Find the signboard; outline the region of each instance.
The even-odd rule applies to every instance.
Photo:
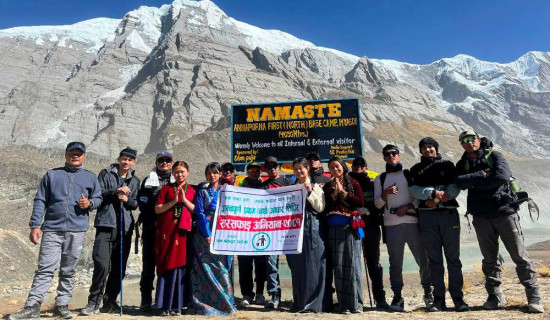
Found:
[[[227,185],[220,190],[219,201],[216,210],[210,247],[210,251],[215,254],[228,255],[264,255],[295,254],[301,253],[303,237],[303,224],[305,203],[307,195],[307,189],[301,184],[267,190],[238,187]]]
[[[335,155],[345,159],[351,159],[362,155],[362,141],[359,99],[335,99],[333,100],[322,100],[257,104],[232,105],[232,126],[231,159],[234,164],[245,164],[253,161],[262,162],[269,156],[276,156],[280,162],[289,162],[312,151],[319,153],[321,160],[326,161]]]

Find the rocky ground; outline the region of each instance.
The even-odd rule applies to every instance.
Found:
[[[292,319],[301,318],[314,319],[320,317],[331,319],[373,319],[383,317],[387,319],[437,319],[443,317],[448,320],[461,319],[550,319],[550,240],[529,247],[530,254],[535,262],[539,276],[539,282],[546,313],[537,315],[527,314],[525,297],[524,292],[515,275],[513,263],[505,258],[503,292],[508,302],[508,306],[501,310],[495,311],[485,311],[481,307],[486,297],[480,263],[473,267],[473,271],[466,272],[464,288],[465,300],[471,305],[471,311],[463,313],[458,313],[451,310],[443,313],[427,313],[422,301],[422,290],[418,283],[418,276],[412,272],[405,275],[405,282],[404,295],[406,303],[406,312],[402,313],[385,312],[372,310],[369,305],[368,294],[364,282],[364,292],[365,300],[364,313],[356,315],[322,314],[295,314],[288,312],[291,305],[291,288],[290,279],[282,279],[283,302],[282,307],[279,311],[269,311],[260,306],[252,306],[246,309],[241,309],[229,318],[242,320],[253,319]],[[150,318],[139,313],[139,287],[138,283],[139,261],[133,260],[130,264],[129,275],[124,288],[124,315],[112,314],[99,314],[92,317],[98,319],[119,319]],[[30,283],[29,279],[26,282],[18,285],[1,287],[0,292],[0,313],[6,318],[8,314],[17,311],[24,303]],[[70,308],[76,312],[86,304],[87,290],[89,286],[91,274],[87,272],[80,272]],[[52,286],[46,302],[42,307],[42,316],[51,317],[56,286]],[[205,319],[201,316],[185,315],[186,319]],[[390,285],[387,275],[384,280],[386,288]],[[452,303],[448,297],[447,304],[452,307]],[[240,298],[238,285],[235,291]],[[391,299],[390,293],[387,300]]]

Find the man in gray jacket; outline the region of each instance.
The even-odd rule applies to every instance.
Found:
[[[40,314],[40,307],[50,286],[54,273],[59,265],[59,281],[54,312],[54,316],[66,319],[72,318],[72,314],[68,309],[68,305],[71,298],[77,262],[81,253],[88,224],[89,212],[100,206],[102,201],[101,190],[98,180],[94,173],[84,169],[82,165],[84,161],[86,149],[84,144],[80,142],[72,142],[67,145],[65,154],[66,166],[47,171],[40,183],[34,201],[33,211],[29,225],[31,229],[29,238],[32,243],[37,244],[41,238],[38,267],[24,308],[17,313],[10,315],[9,320],[38,318]]]

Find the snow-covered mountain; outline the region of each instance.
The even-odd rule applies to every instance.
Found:
[[[62,146],[69,140],[80,139],[90,144],[91,150],[103,154],[110,154],[129,144],[143,151],[173,148],[204,132],[223,130],[229,125],[229,105],[234,103],[313,99],[333,97],[361,97],[365,146],[371,151],[388,141],[399,143],[412,153],[419,137],[430,134],[439,137],[456,151],[456,132],[470,127],[493,138],[502,147],[519,156],[550,157],[550,52],[529,52],[513,62],[504,64],[483,61],[464,55],[439,60],[427,65],[418,65],[389,60],[361,58],[337,50],[320,47],[279,30],[264,30],[229,17],[211,1],[178,0],[159,8],[143,6],[126,14],[122,19],[97,18],[68,26],[17,27],[0,31],[0,71],[4,76],[0,81],[0,145]]]

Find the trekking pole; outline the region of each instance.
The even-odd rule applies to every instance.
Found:
[[[366,252],[365,254],[365,249],[363,246],[363,254],[365,269],[367,283],[367,287],[369,296],[369,301],[371,309],[373,308],[372,299],[371,289],[370,285],[369,276],[369,271],[367,263]],[[363,241],[365,241],[364,239]]]
[[[123,279],[123,232],[124,228],[123,221],[124,223],[123,214],[124,216],[123,207],[123,202],[121,199],[120,204],[120,316],[124,315],[123,314],[123,285],[122,287]]]

